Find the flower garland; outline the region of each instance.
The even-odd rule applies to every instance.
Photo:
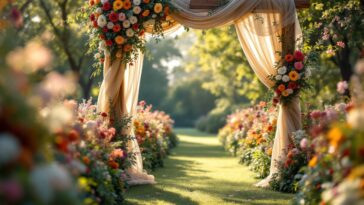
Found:
[[[91,29],[91,47],[96,48],[98,45],[98,51],[95,56],[99,63],[103,63],[105,58],[104,55],[105,51],[111,54],[112,57],[121,58],[126,62],[130,63],[137,58],[139,50],[144,51],[145,49],[145,42],[144,35],[148,27],[153,27],[153,36],[157,38],[163,36],[163,25],[173,23],[173,20],[168,16],[171,8],[170,1],[166,0],[89,0],[89,5],[86,11],[92,24],[93,29]]]
[[[300,51],[296,51],[292,54],[287,54],[283,60],[283,66],[277,68],[277,74],[269,76],[270,79],[276,83],[272,88],[276,91],[273,100],[273,104],[275,105],[278,103],[286,104],[290,102],[293,98],[297,96],[301,90],[309,87],[307,80],[311,75],[311,71],[305,65],[305,55]]]

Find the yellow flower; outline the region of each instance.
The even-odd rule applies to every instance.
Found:
[[[120,0],[116,0],[113,4],[113,8],[115,11],[119,10],[123,8],[123,4],[125,4]]]
[[[353,169],[348,177],[349,179],[353,180],[359,178],[363,178],[364,176],[364,165],[360,165],[362,166],[359,166]]]
[[[340,129],[336,127],[330,130],[328,134],[328,138],[330,141],[331,146],[332,146],[336,149],[342,141],[344,138],[344,137]]]
[[[290,80],[293,81],[297,81],[299,78],[299,74],[295,71],[291,71],[289,74]]]
[[[289,96],[289,92],[286,90],[284,90],[281,94],[285,97]]]
[[[160,3],[156,3],[154,7],[154,12],[157,13],[161,13],[163,10],[163,5]]]
[[[317,156],[315,156],[310,160],[309,165],[309,167],[315,167],[317,164],[318,160]]]

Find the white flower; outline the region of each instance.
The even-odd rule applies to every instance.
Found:
[[[281,80],[282,79],[282,75],[276,75],[275,78],[277,81]]]
[[[100,53],[96,53],[94,57],[94,58],[98,59],[102,56],[101,55]]]
[[[133,16],[132,15],[129,19],[130,23],[132,24],[136,24],[138,21],[137,17]]]
[[[103,11],[102,8],[97,8],[96,11],[97,14],[102,14]]]
[[[0,165],[2,165],[12,161],[12,160],[16,160],[20,153],[20,146],[18,141],[12,134],[6,133],[1,133],[0,136]]]
[[[293,90],[291,89],[289,89],[285,90],[289,93],[287,94],[291,94],[289,95],[293,94]]]
[[[265,133],[262,135],[264,139],[268,139],[269,138],[269,134],[267,133]]]
[[[157,16],[158,15],[154,14],[153,13],[152,18],[156,18]]]
[[[360,109],[355,109],[351,111],[350,111],[347,116],[347,120],[348,124],[352,126],[353,128],[358,129],[364,129],[364,127],[361,125],[364,125],[364,110]]]
[[[306,68],[305,75],[306,80],[307,78],[311,77],[312,73],[311,69],[310,68]]]
[[[134,32],[131,28],[130,28],[126,30],[126,35],[129,37],[133,37],[135,33]]]
[[[284,75],[282,78],[282,81],[285,82],[289,82],[290,80],[289,76],[288,75]]]
[[[123,23],[123,27],[125,28],[129,28],[130,26],[130,21],[129,20],[125,20]]]
[[[104,15],[100,15],[98,18],[97,22],[98,26],[102,28],[106,26],[107,22],[106,17]]]
[[[110,0],[101,0],[101,3],[104,4]]]
[[[119,16],[119,21],[123,21],[126,20],[126,17],[125,13],[120,13]]]
[[[133,8],[134,15],[135,14],[140,14],[142,10],[141,9],[139,6],[137,6]]]
[[[108,22],[107,25],[108,30],[109,29],[113,29],[114,25],[114,23],[112,22]]]
[[[104,50],[106,47],[105,41],[100,41],[99,45],[99,49],[102,50]]]
[[[136,5],[140,5],[141,4],[141,0],[133,0],[133,4]]]
[[[30,174],[30,182],[32,189],[37,195],[45,204],[49,204],[54,198],[56,191],[70,191],[72,188],[72,180],[68,172],[62,167],[57,163],[51,163],[53,164],[44,165],[36,167],[33,170]]]
[[[282,67],[278,69],[278,74],[282,75],[286,74],[287,70],[287,67],[285,66]]]

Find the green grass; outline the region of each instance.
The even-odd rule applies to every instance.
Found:
[[[165,167],[157,170],[154,174],[158,184],[133,187],[126,193],[127,204],[143,205],[146,204],[168,204],[191,205],[204,204],[209,205],[222,204],[226,205],[235,204],[267,204],[271,205],[275,204],[280,205],[288,204],[293,195],[279,193],[257,188],[252,185],[258,181],[254,178],[254,174],[246,167],[238,164],[238,159],[231,157],[228,153],[224,151],[216,136],[208,135],[192,129],[178,129],[177,131],[180,141],[179,145],[165,161]]]

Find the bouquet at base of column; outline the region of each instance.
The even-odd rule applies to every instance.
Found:
[[[311,75],[310,69],[305,66],[305,55],[300,51],[296,51],[292,54],[287,54],[277,68],[277,74],[269,76],[270,79],[276,83],[273,87],[275,94],[274,93],[273,104],[275,105],[279,103],[283,104],[287,104],[293,99],[298,96],[299,92],[303,89],[307,89],[309,87],[308,80]]]
[[[154,37],[158,38],[163,36],[163,28],[167,27],[175,22],[168,15],[171,8],[170,1],[166,0],[89,0],[88,5],[85,10],[91,22],[91,41],[90,43],[91,49],[97,50],[95,57],[101,65],[105,59],[104,52],[110,53],[112,57],[122,57],[125,62],[130,63],[136,60],[139,51],[145,51],[145,41],[144,36],[145,32],[151,33]],[[122,53],[122,56],[116,56]]]

